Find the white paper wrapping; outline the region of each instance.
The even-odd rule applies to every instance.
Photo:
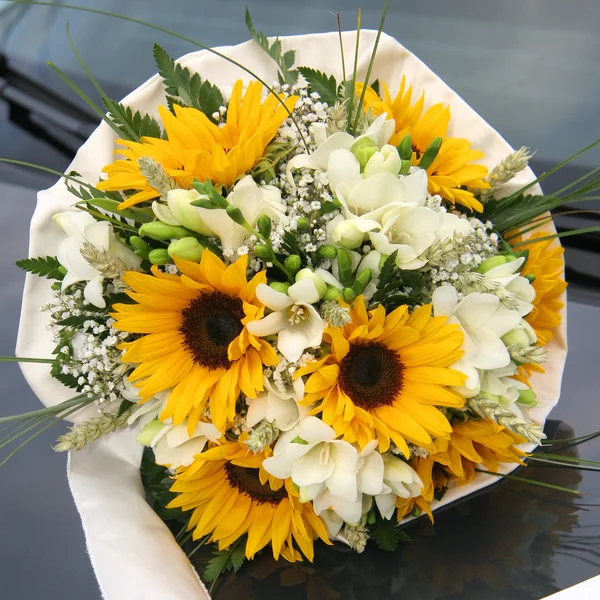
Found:
[[[135,442],[135,431],[123,431],[103,439],[70,456],[68,467],[69,481],[82,521],[89,554],[105,600],[195,600],[208,598],[207,592],[167,528],[145,502],[139,472],[142,448]],[[394,39],[384,34],[380,42],[372,78],[384,79],[393,93],[397,89],[402,75],[406,75],[418,94],[426,91],[426,106],[442,101],[450,106],[452,118],[448,135],[468,138],[475,148],[485,151],[484,162],[490,169],[512,150],[508,143],[422,62]],[[51,289],[47,280],[28,275],[26,280],[16,354],[23,357],[50,357],[53,346],[48,328],[48,312],[40,312],[40,307],[51,300]],[[63,234],[50,218],[56,213],[68,209],[75,200],[60,181],[50,189],[40,192],[31,225],[30,257],[54,255]],[[333,74],[339,82],[342,75],[338,33],[282,38],[283,50],[296,49],[296,65],[306,65]],[[532,414],[541,424],[558,401],[566,351],[566,313],[563,309],[563,323],[550,347],[551,359],[546,368],[546,374],[532,379],[540,404]],[[101,174],[101,168],[113,160],[115,133],[103,122],[81,148],[69,169],[78,171],[89,182],[96,183]],[[228,97],[235,79],[250,80],[246,72],[206,51],[185,55],[180,62],[218,86]],[[53,405],[72,397],[72,392],[50,377],[48,364],[22,364],[21,368],[29,384],[44,405]],[[237,46],[218,48],[222,53],[236,59],[268,82],[276,80],[276,66],[254,42],[248,42]],[[157,116],[157,106],[165,101],[160,77],[155,76],[128,96],[124,103]],[[480,474],[469,486],[451,488],[435,509],[495,482],[497,478]],[[362,31],[360,43],[358,78],[364,80],[376,33],[372,31]],[[513,190],[533,180],[533,173],[527,169],[510,183]],[[345,57],[352,57],[356,33],[343,33]],[[73,417],[77,422],[93,413],[92,408]],[[345,69],[351,73],[350,59]]]

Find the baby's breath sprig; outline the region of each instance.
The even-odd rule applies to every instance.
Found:
[[[69,432],[59,437],[58,442],[54,447],[54,451],[63,452],[72,450],[79,451],[88,444],[95,441],[104,436],[122,429],[126,427],[128,419],[135,405],[133,404],[120,413],[105,413],[100,416],[76,425],[71,428]]]
[[[482,418],[490,420],[504,427],[510,431],[526,439],[537,446],[546,436],[538,425],[534,423],[525,421],[510,410],[501,406],[494,400],[480,396],[476,396],[467,400],[468,404],[471,409]]]

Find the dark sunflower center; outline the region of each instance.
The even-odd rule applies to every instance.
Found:
[[[241,299],[233,298],[218,292],[203,294],[191,302],[182,312],[182,320],[180,330],[184,337],[184,344],[191,353],[195,362],[210,369],[227,368],[230,363],[227,352],[229,344],[241,333],[243,326],[241,322],[244,317],[243,304]]]
[[[266,486],[260,482],[258,469],[242,467],[229,462],[224,467],[230,485],[249,496],[260,504],[265,503],[269,503],[273,505],[278,505],[287,495],[285,488],[283,486],[278,490],[272,490],[267,482]]]
[[[349,352],[341,362],[339,380],[341,388],[351,399],[354,404],[366,410],[372,410],[380,406],[392,405],[398,394],[402,389],[402,378],[403,367],[397,353],[381,343],[369,343],[351,344]]]

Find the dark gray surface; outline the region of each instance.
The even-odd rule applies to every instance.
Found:
[[[392,2],[386,29],[425,61],[515,146],[526,144],[539,151],[535,159],[550,165],[598,136],[600,36],[600,3],[595,0],[505,0],[498,2],[475,0],[424,0],[418,3]],[[65,478],[66,457],[48,449],[60,430],[59,426],[41,436],[14,458],[0,473],[0,599],[99,599],[77,515]],[[112,88],[125,91],[134,88],[154,72],[151,56],[152,41],[160,41],[176,56],[191,51],[190,45],[137,26],[70,11],[31,7],[9,38],[0,38],[0,46],[42,80],[60,87],[43,62],[49,59],[71,74],[79,70],[68,48],[64,28],[67,18],[78,47],[98,77]],[[0,354],[14,353],[23,277],[13,261],[26,255],[28,225],[35,202],[33,191],[52,179],[0,165],[0,179],[31,188],[16,190],[0,183],[0,199],[3,209],[0,224],[0,298],[3,311],[0,323]],[[238,43],[248,38],[243,23],[244,0],[211,1],[174,0],[167,5],[157,0],[112,1],[86,0],[79,4],[117,11],[154,21],[212,45]],[[569,308],[570,351],[561,403],[552,416],[565,419],[581,435],[600,423],[598,399],[597,339],[600,332],[600,308],[572,303]],[[345,30],[354,28],[356,7],[363,5],[363,26],[377,27],[380,2],[310,0],[301,2],[259,0],[249,2],[256,25],[271,35],[333,30],[335,22],[329,11],[341,11]],[[0,155],[23,159],[62,169],[69,161],[11,126],[0,103]],[[0,415],[38,408],[38,403],[14,365],[1,365]],[[560,589],[600,572],[599,567],[575,558],[554,553],[551,568]],[[598,473],[587,473],[579,488],[593,492],[587,501],[598,505]],[[599,526],[600,520],[597,507],[580,513],[580,525]],[[597,445],[582,449],[582,455],[600,459]],[[597,163],[598,153],[577,162],[582,167]]]

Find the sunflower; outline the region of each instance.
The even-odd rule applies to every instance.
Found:
[[[108,175],[108,179],[99,183],[98,189],[108,191],[138,190],[118,206],[122,209],[159,197],[161,193],[149,185],[139,168],[138,159],[145,157],[153,159],[183,188],[190,188],[194,179],[204,180],[209,179],[214,183],[229,186],[239,177],[249,171],[264,154],[265,149],[297,102],[297,96],[291,96],[284,100],[285,108],[275,96],[271,95],[261,104],[262,85],[257,82],[250,82],[244,95],[242,95],[243,82],[239,79],[234,85],[228,106],[226,123],[221,127],[213,123],[204,113],[197,109],[174,106],[174,115],[163,106],[158,108],[167,139],[143,137],[140,142],[117,140],[126,149],[118,151],[126,160],[117,160],[103,169]]]
[[[281,556],[291,562],[302,559],[302,554],[312,562],[314,554],[313,541],[318,537],[331,545],[324,524],[314,512],[311,502],[301,504],[290,480],[284,482],[269,475],[261,468],[265,455],[251,453],[243,443],[231,441],[215,447],[197,456],[193,464],[177,473],[171,490],[179,495],[167,506],[193,511],[187,530],[194,529],[193,540],[211,534],[210,542],[218,542],[220,550],[226,548],[247,533],[245,556],[251,560],[257,552],[270,543],[276,560]]]
[[[471,149],[471,144],[467,139],[446,137],[451,116],[449,108],[442,103],[435,104],[424,111],[425,96],[424,92],[416,102],[412,103],[413,87],[407,85],[406,79],[403,75],[398,93],[393,100],[385,83],[383,81],[384,97],[383,101],[372,88],[368,87],[365,93],[364,104],[365,110],[376,116],[384,114],[395,121],[395,132],[389,143],[397,146],[405,135],[411,134],[413,144],[412,164],[417,165],[422,155],[433,140],[438,137],[444,138],[437,156],[427,170],[429,191],[454,204],[458,203],[472,210],[483,212],[483,206],[473,195],[473,189],[491,187],[484,180],[488,173],[486,166],[472,163],[485,157],[483,152]],[[357,84],[357,95],[362,94],[363,84]]]
[[[435,440],[436,452],[432,455],[432,459],[439,464],[445,465],[455,478],[460,486],[471,482],[475,475],[474,469],[476,464],[481,464],[490,471],[498,472],[499,463],[516,463],[523,464],[521,458],[526,454],[515,446],[524,443],[525,439],[498,425],[488,420],[469,420],[464,423],[453,424],[453,431],[449,440]]]
[[[422,512],[426,512],[433,523],[433,517],[430,505],[434,498],[435,490],[445,488],[451,479],[456,479],[458,485],[464,485],[472,481],[475,475],[475,465],[481,464],[490,471],[497,472],[500,463],[523,463],[521,459],[526,454],[515,446],[527,440],[492,422],[484,420],[469,420],[463,423],[453,423],[451,438],[437,438],[433,443],[434,449],[427,457],[412,459],[411,466],[416,470],[424,484],[423,491],[419,497],[406,499],[398,498],[397,505],[397,516],[399,520],[408,514],[416,507]]]
[[[555,337],[553,331],[561,324],[561,309],[565,306],[561,297],[567,286],[564,276],[564,248],[559,244],[553,245],[554,239],[548,239],[527,244],[528,257],[523,269],[522,276],[534,276],[532,284],[535,290],[534,308],[526,319],[535,331],[540,345],[545,345]],[[541,231],[535,233],[527,239],[531,240],[546,237],[553,234]]]
[[[279,362],[275,351],[267,342],[252,335],[246,329],[247,323],[262,318],[265,308],[256,298],[256,286],[266,282],[266,272],[259,272],[249,283],[246,277],[247,257],[242,257],[228,267],[207,249],[198,264],[175,258],[181,276],[165,274],[153,266],[152,275],[128,271],[123,280],[132,289],[126,293],[134,300],[135,304],[115,304],[113,316],[116,329],[142,335],[134,341],[124,343],[119,347],[125,350],[123,362],[139,364],[129,377],[139,389],[141,401],[145,402],[159,392],[172,389],[160,419],[172,417],[175,426],[188,418],[190,432],[194,430],[208,403],[213,424],[222,432],[235,417],[235,404],[240,391],[252,399],[263,389],[263,365],[274,366]]]
[[[407,306],[401,306],[386,316],[384,307],[380,305],[368,314],[363,297],[358,296],[350,313],[353,320],[342,328],[328,327],[323,336],[331,345],[331,353],[299,369],[296,376],[311,374],[306,383],[303,404],[314,405],[311,414],[322,414],[321,418],[349,443],[358,443],[362,450],[370,440],[378,438],[380,451],[388,450],[391,439],[406,456],[410,454],[407,441],[426,448],[432,448],[431,436],[448,437],[452,430],[446,418],[436,406],[461,407],[465,399],[445,386],[460,386],[465,380],[463,373],[447,368],[460,358],[463,335],[458,326],[446,324],[446,317],[431,318],[431,306],[427,305],[415,310],[409,315]]]

